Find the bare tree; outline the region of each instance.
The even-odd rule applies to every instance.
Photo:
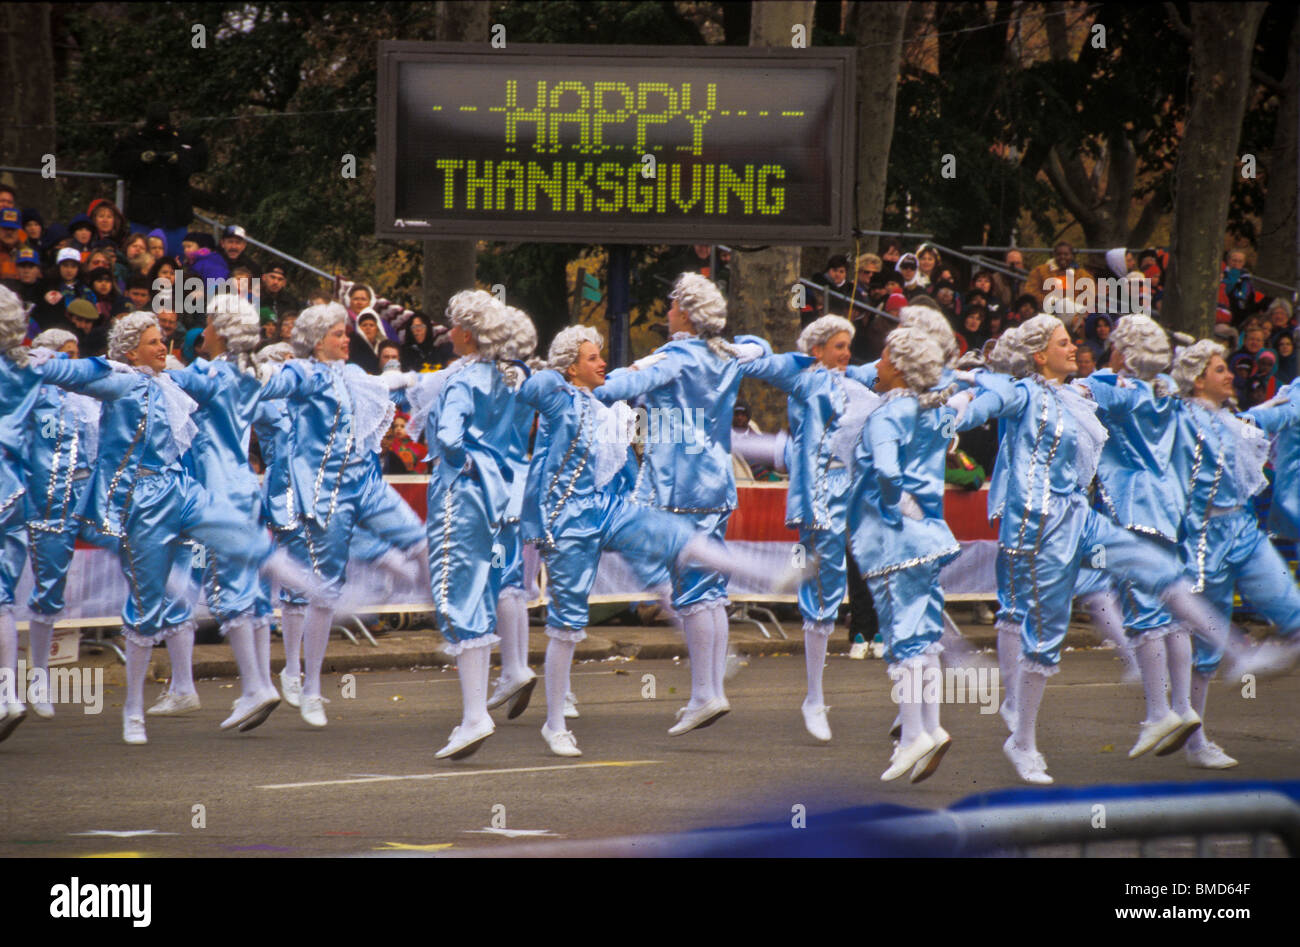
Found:
[[[1192,73],[1193,88],[1185,134],[1181,142],[1175,176],[1171,258],[1162,313],[1167,326],[1198,335],[1208,334],[1214,323],[1219,271],[1233,178],[1240,168],[1238,145],[1251,79],[1251,64],[1255,40],[1267,3],[1191,3]]]
[[[1276,128],[1269,157],[1265,167],[1267,190],[1262,224],[1258,241],[1258,257],[1255,269],[1261,276],[1295,286],[1300,280],[1300,274],[1297,270],[1297,124],[1300,120],[1300,15],[1292,24],[1287,54],[1286,73],[1281,85]]]
[[[856,227],[863,230],[880,230],[882,223],[886,193],[886,178],[894,126],[895,106],[903,38],[909,2],[866,3],[858,1],[850,6],[848,25],[858,47],[857,70],[857,150]],[[874,246],[878,242],[869,238],[866,246]]]

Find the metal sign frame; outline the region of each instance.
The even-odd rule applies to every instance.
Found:
[[[510,241],[601,243],[699,243],[732,241],[786,245],[839,243],[850,240],[855,206],[856,92],[856,50],[852,47],[796,48],[516,44],[498,50],[484,44],[381,41],[378,50],[378,96],[376,166],[376,237],[395,239],[490,239]],[[697,66],[735,62],[777,70],[818,66],[831,69],[835,77],[833,109],[837,119],[831,125],[828,157],[831,165],[830,220],[820,225],[794,225],[750,220],[714,221],[697,219],[610,221],[593,220],[535,221],[409,219],[397,217],[397,103],[399,66],[409,61],[453,62],[459,59],[467,63],[493,59],[520,60],[532,67],[598,60],[626,67],[629,60],[685,61]]]

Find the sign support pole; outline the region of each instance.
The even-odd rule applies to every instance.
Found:
[[[607,315],[610,324],[609,339],[609,360],[611,369],[629,365],[629,332],[631,247],[626,244],[608,245],[608,282]]]

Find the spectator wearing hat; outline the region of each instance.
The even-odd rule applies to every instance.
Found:
[[[1276,372],[1276,378],[1279,386],[1292,383],[1300,373],[1300,361],[1297,357],[1297,350],[1295,337],[1294,333],[1290,335],[1280,336],[1275,343],[1274,348],[1278,356],[1278,362]]]
[[[156,228],[148,232],[146,236],[147,247],[150,255],[155,261],[169,257],[166,234],[161,228]]]
[[[189,183],[190,175],[206,170],[209,151],[201,138],[181,131],[172,125],[167,104],[156,101],[148,106],[143,126],[127,134],[115,148],[111,161],[114,172],[126,179],[128,187],[125,214],[132,223],[131,229],[145,231],[160,228],[166,233],[168,254],[178,253],[187,227],[193,217]]]
[[[26,240],[26,234],[21,223],[21,213],[17,208],[0,208],[0,279],[16,278],[16,258],[17,252]]]
[[[418,474],[427,472],[427,465],[423,462],[427,452],[425,447],[412,440],[407,433],[406,426],[410,414],[399,409],[395,414],[389,430],[381,441],[382,453],[382,473],[387,474]]]
[[[200,352],[203,339],[204,329],[196,327],[186,330],[181,347],[180,360],[186,365],[191,364]]]
[[[100,267],[90,271],[87,278],[90,287],[95,297],[96,308],[107,321],[120,314],[135,311],[129,300],[117,290],[113,280],[112,272],[106,268]]]
[[[34,208],[22,209],[21,215],[22,225],[26,235],[26,244],[39,250],[44,247],[45,231],[45,225],[42,215]]]
[[[75,299],[84,299],[92,304],[96,301],[92,292],[82,277],[81,254],[75,247],[68,247],[59,251],[56,259],[57,275],[53,288],[61,294],[65,305]]]
[[[828,259],[824,272],[811,280],[821,290],[815,289],[809,293],[804,306],[800,310],[801,325],[805,326],[821,316],[827,314],[845,315],[849,310],[849,302],[839,296],[849,297],[854,289],[848,278],[849,264],[847,257],[838,253]],[[832,297],[828,291],[840,294]]]
[[[260,278],[262,274],[262,269],[247,250],[248,245],[246,232],[242,226],[232,225],[225,228],[220,241],[219,254],[232,272],[237,265],[247,266],[253,278]]]
[[[230,278],[230,271],[224,260],[215,250],[215,245],[211,235],[201,231],[192,231],[185,234],[182,244],[184,259],[178,261],[188,276],[195,276],[205,281],[209,279],[224,280]]]
[[[1268,346],[1276,350],[1277,340],[1284,336],[1290,336],[1296,327],[1295,321],[1290,303],[1282,297],[1277,297],[1269,305],[1265,313],[1267,321],[1266,327],[1269,331]]]
[[[125,295],[131,307],[131,311],[152,311],[151,301],[153,296],[152,284],[147,275],[137,274],[130,277],[127,281]]]
[[[92,357],[105,355],[107,351],[108,330],[107,321],[103,319],[94,304],[85,299],[78,298],[70,301],[66,307],[64,324],[50,327],[67,329],[77,336],[78,350],[82,357]]]
[[[91,251],[91,244],[95,230],[87,214],[76,214],[68,223],[69,241],[68,246],[78,251],[82,260],[86,259]]]
[[[14,292],[22,301],[25,309],[30,310],[41,302],[44,291],[39,254],[30,247],[25,246],[18,249],[14,258],[15,276],[1,279],[0,284]]]
[[[348,361],[358,365],[368,373],[377,375],[381,372],[378,357],[379,345],[384,339],[379,326],[379,318],[372,308],[366,307],[358,315],[356,329],[350,333],[350,340]]]
[[[279,320],[285,313],[301,311],[302,305],[287,289],[287,278],[284,267],[279,264],[273,264],[262,272],[260,280],[260,307],[263,312],[270,312],[274,320]]]
[[[893,293],[887,299],[885,305],[885,311],[890,315],[896,317],[901,309],[908,304],[907,297],[900,293]]]

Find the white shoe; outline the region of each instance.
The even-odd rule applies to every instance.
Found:
[[[1182,717],[1171,709],[1164,717],[1159,720],[1150,722],[1145,721],[1141,724],[1139,736],[1137,741],[1128,753],[1128,759],[1137,759],[1185,727]],[[1199,726],[1199,718],[1195,724]],[[1187,739],[1185,733],[1183,740]]]
[[[873,641],[868,644],[868,653],[871,658],[882,659],[884,655],[884,643],[882,642]]]
[[[530,682],[536,680],[536,675],[530,672],[530,676],[516,681],[507,677],[503,674],[498,679],[493,691],[488,700],[487,705],[487,710],[494,710],[505,704]]]
[[[138,716],[124,716],[123,729],[123,739],[126,744],[133,745],[142,745],[147,744],[147,738],[144,717]]]
[[[564,700],[563,715],[566,719],[576,719],[581,716],[576,705],[576,696],[570,691],[566,693]]]
[[[1187,741],[1202,725],[1202,720],[1190,707],[1188,713],[1181,718],[1182,724],[1180,728],[1160,742],[1156,747],[1155,752],[1157,756],[1167,756],[1183,748]]]
[[[34,701],[29,706],[30,710],[34,713],[36,717],[43,719],[50,719],[54,717],[55,711],[53,704],[47,701]]]
[[[682,735],[694,729],[707,726],[729,711],[729,705],[720,699],[714,697],[693,710],[689,706],[681,708],[677,714],[677,723],[668,730],[669,735]]]
[[[545,723],[541,729],[541,733],[552,753],[562,757],[578,757],[583,755],[577,746],[574,734],[569,730],[553,731]]]
[[[996,616],[993,610],[987,604],[980,602],[976,608],[975,619],[979,624],[986,625],[990,625],[994,624],[996,620]]]
[[[869,654],[869,643],[865,641],[855,641],[851,646],[848,657],[855,660],[863,660],[867,658]]]
[[[999,709],[999,713],[1008,729],[1013,734],[1018,723],[1018,713],[1012,706],[1010,701],[1004,700]]]
[[[0,711],[4,711],[0,718],[0,742],[8,738],[16,728],[26,717],[26,708],[22,703],[12,702],[7,704],[0,704]]]
[[[1003,746],[1003,752],[1016,770],[1021,779],[1034,785],[1048,785],[1054,782],[1053,778],[1047,774],[1045,760],[1041,753],[1030,753],[1015,747],[1013,735],[1007,739]]]
[[[177,716],[195,712],[202,708],[197,693],[182,695],[176,695],[169,691],[162,696],[157,702],[146,711],[147,715],[168,716]]]
[[[295,708],[300,707],[302,692],[302,673],[286,676],[287,666],[279,674],[282,696],[286,703]]]
[[[1211,741],[1194,750],[1187,747],[1186,754],[1189,765],[1195,768],[1213,769],[1218,770],[1231,768],[1238,765],[1238,761],[1226,754],[1221,747]]]
[[[921,782],[933,775],[952,743],[952,739],[949,733],[940,726],[928,734],[934,743],[933,749],[916,763],[910,778],[910,782],[915,783]]]
[[[329,702],[326,697],[302,695],[300,706],[300,712],[302,719],[310,725],[316,727],[325,727],[328,721],[324,709],[324,704]]]
[[[829,742],[832,737],[827,718],[827,712],[830,708],[823,704],[816,707],[810,707],[806,701],[800,706],[806,728],[813,737],[822,742]]]
[[[917,763],[935,749],[935,742],[928,734],[922,733],[911,743],[904,745],[900,743],[895,749],[891,759],[890,765],[881,775],[881,781],[890,781],[913,769]]]
[[[235,701],[231,715],[219,727],[224,730],[238,727],[242,731],[250,730],[261,724],[281,701],[278,694],[258,694],[250,696],[243,696]]]
[[[440,759],[448,758],[455,759],[461,759],[467,757],[477,751],[485,740],[494,733],[495,728],[490,718],[486,718],[484,723],[471,730],[467,730],[461,726],[455,727],[449,737],[448,743],[435,754],[435,758]]]

